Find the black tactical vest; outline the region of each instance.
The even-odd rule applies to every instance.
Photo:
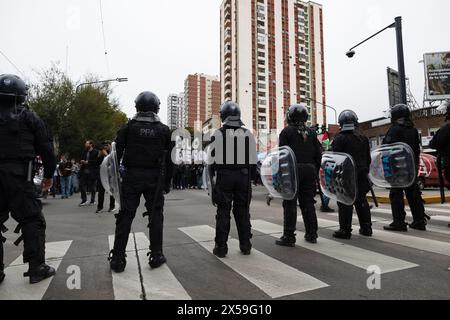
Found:
[[[36,157],[36,153],[34,145],[34,135],[27,122],[25,109],[17,115],[14,114],[0,115],[0,161],[32,160]]]
[[[164,137],[161,123],[157,122],[152,123],[150,122],[141,122],[132,120],[129,124],[128,129],[126,150],[124,156],[124,165],[129,168],[158,168],[163,155],[165,142],[165,135]]]

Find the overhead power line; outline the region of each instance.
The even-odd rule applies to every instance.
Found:
[[[105,32],[104,22],[103,13],[102,0],[99,0],[100,11],[101,23],[102,33],[104,49],[105,61],[106,62],[107,74],[108,78],[110,75],[110,68],[108,54],[106,39]]]
[[[13,66],[16,70],[17,71],[25,78],[26,77],[23,71],[9,58],[8,57],[5,53],[0,50],[0,54]]]

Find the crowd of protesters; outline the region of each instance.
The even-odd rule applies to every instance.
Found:
[[[68,199],[78,193],[80,193],[81,199],[80,207],[91,206],[97,205],[96,213],[102,213],[105,199],[105,191],[100,180],[100,167],[104,159],[111,151],[111,141],[106,141],[101,144],[100,148],[96,148],[93,142],[89,140],[85,142],[84,150],[78,163],[75,159],[69,161],[65,155],[61,155],[59,163],[53,177],[53,185],[51,189],[44,192],[44,198],[51,196],[55,198],[59,196],[63,199]],[[115,198],[109,197],[109,208],[108,212],[115,212]]]

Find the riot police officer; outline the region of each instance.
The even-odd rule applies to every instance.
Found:
[[[172,146],[170,129],[160,122],[158,115],[160,108],[160,101],[154,93],[144,92],[139,95],[135,101],[137,112],[136,116],[119,131],[116,140],[117,156],[125,169],[122,182],[121,209],[117,215],[114,247],[109,257],[111,269],[118,273],[124,272],[126,265],[126,248],[132,224],[139,206],[142,194],[146,201],[145,205],[150,222],[150,257],[149,264],[152,269],[158,268],[166,262],[163,252],[163,225],[164,193],[169,193],[173,168],[173,164],[170,157]]]
[[[357,115],[353,111],[347,110],[341,113],[339,117],[339,124],[341,128],[341,132],[335,137],[331,147],[334,152],[347,153],[354,159],[357,170],[357,197],[354,206],[356,210],[360,224],[360,234],[368,237],[372,236],[372,228],[370,208],[367,199],[367,194],[370,190],[370,184],[368,176],[371,162],[370,145],[368,138],[359,133],[357,129],[359,124]],[[352,226],[353,206],[349,206],[338,202],[339,210],[339,216],[340,230],[334,233],[334,237],[340,239],[350,239],[352,235]]]
[[[256,142],[248,129],[243,128],[244,124],[241,120],[241,109],[235,102],[225,102],[221,107],[220,114],[223,125],[220,129],[216,131],[211,141],[216,147],[212,152],[215,161],[211,165],[211,174],[217,176],[216,183],[213,190],[213,202],[217,205],[215,247],[213,253],[220,258],[224,258],[228,253],[227,243],[229,238],[231,215],[232,209],[238,232],[240,245],[240,249],[243,255],[250,255],[252,247],[251,241],[252,235],[251,231],[250,210],[251,194],[252,190],[251,183],[256,174]],[[229,154],[230,150],[234,154]]]
[[[46,222],[42,213],[42,204],[37,198],[33,181],[33,173],[34,161],[37,156],[41,156],[44,167],[44,174],[43,189],[48,190],[52,185],[52,179],[56,166],[56,159],[54,153],[52,141],[42,120],[34,113],[23,106],[27,95],[27,87],[21,79],[14,75],[0,75],[0,225],[2,233],[7,230],[3,224],[9,217],[9,213],[19,224],[24,244],[24,250],[23,254],[24,262],[29,264],[29,269],[25,276],[29,277],[30,284],[35,284],[54,275],[56,270],[45,264],[45,238]],[[0,235],[0,282],[4,281],[3,248],[4,238]]]
[[[405,193],[411,209],[414,221],[409,226],[410,228],[423,231],[426,230],[425,210],[420,189],[416,182],[411,187],[404,189],[397,188],[391,189],[390,197],[394,220],[392,224],[384,227],[385,230],[392,231],[407,232],[408,228],[405,222],[406,214],[405,210],[404,193]],[[410,109],[404,104],[394,106],[391,110],[391,117],[392,125],[385,138],[382,144],[404,143],[410,146],[414,153],[418,175],[418,171],[420,160],[420,151],[421,153],[419,133],[412,122]]]
[[[442,127],[436,134],[430,144],[430,147],[438,151],[442,158],[443,162],[443,168],[444,172],[447,182],[450,182],[450,104],[448,101],[445,107],[446,119],[446,123]]]
[[[305,241],[312,243],[317,243],[318,235],[318,224],[315,206],[315,198],[317,186],[316,182],[316,178],[321,165],[321,147],[317,137],[317,133],[312,129],[306,126],[309,116],[307,106],[305,104],[290,106],[287,116],[288,127],[283,130],[280,135],[279,142],[280,147],[289,146],[293,151],[296,157],[298,173],[298,194],[292,201],[283,201],[284,215],[284,235],[275,243],[280,246],[295,247],[296,239],[295,235],[297,220],[297,201],[299,202],[306,230]]]

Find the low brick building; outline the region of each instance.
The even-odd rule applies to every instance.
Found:
[[[431,139],[444,123],[445,121],[445,116],[437,111],[437,107],[430,107],[412,111],[412,117],[416,127],[420,132],[423,147],[427,148]],[[360,126],[362,133],[368,137],[372,148],[380,145],[391,125],[391,120],[384,117],[361,123]]]

